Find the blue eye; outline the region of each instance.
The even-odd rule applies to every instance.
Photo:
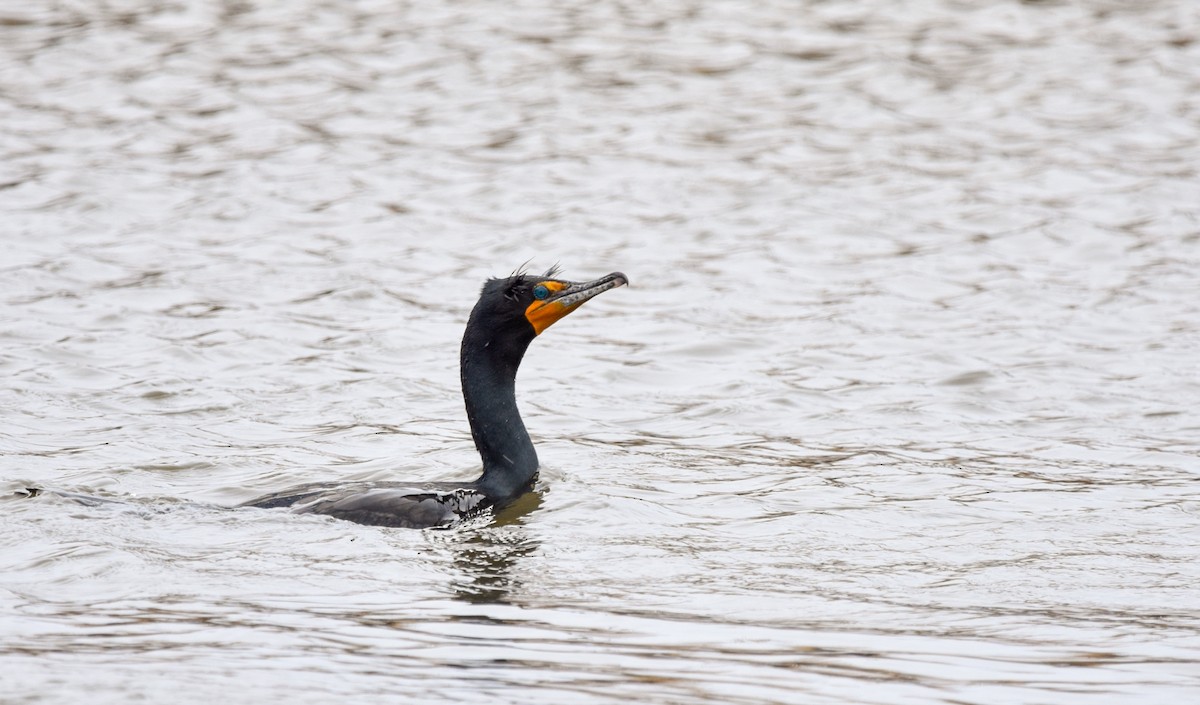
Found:
[[[550,290],[545,285],[539,284],[533,288],[533,295],[536,300],[545,300],[550,294]]]

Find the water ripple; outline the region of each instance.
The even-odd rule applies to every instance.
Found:
[[[323,702],[389,693],[399,702],[718,703],[1170,702],[1196,694],[1200,636],[1196,566],[1200,312],[1196,293],[1200,20],[1186,1],[1067,3],[844,2],[408,4],[306,0],[286,4],[119,2],[0,9],[0,325],[0,506],[6,513],[0,604],[7,615],[0,654],[10,699],[53,702],[254,698]],[[455,363],[462,323],[482,280],[530,261],[581,277],[620,268],[635,284],[593,303],[530,348],[518,389],[544,467],[537,491],[499,516],[438,533],[381,531],[310,516],[225,509],[273,488],[320,479],[469,480],[479,463],[466,431]],[[33,486],[98,497],[84,505],[60,495],[17,496]]]

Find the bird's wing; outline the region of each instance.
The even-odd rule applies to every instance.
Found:
[[[418,487],[409,488],[390,487],[386,488],[374,488],[348,494],[336,493],[326,494],[306,503],[294,505],[295,512],[322,514],[362,524],[407,528],[426,528],[446,525],[486,505],[486,496],[463,487],[450,490],[436,490]]]

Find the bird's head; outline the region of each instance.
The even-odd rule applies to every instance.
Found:
[[[479,324],[487,323],[494,330],[522,330],[530,340],[554,323],[578,308],[588,300],[605,291],[629,283],[624,273],[615,272],[588,282],[574,282],[556,278],[557,271],[553,269],[541,276],[520,272],[506,278],[490,279],[483,287],[480,299],[471,318]]]

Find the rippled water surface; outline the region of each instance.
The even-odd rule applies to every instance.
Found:
[[[625,2],[56,2],[0,4],[0,513],[0,701],[7,703],[248,702],[581,703],[1167,703],[1200,699],[1200,8],[1193,1]],[[468,480],[478,471],[458,392],[457,343],[480,282],[529,262],[581,279],[623,269],[634,285],[605,294],[534,342],[519,379],[519,399],[544,465],[538,490],[501,514],[446,531],[390,530],[277,511],[226,508],[266,492],[321,478]],[[48,487],[115,500],[92,507],[51,495],[15,498],[23,487]]]

